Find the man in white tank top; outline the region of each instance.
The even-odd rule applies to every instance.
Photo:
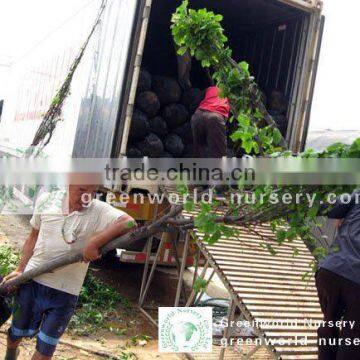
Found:
[[[24,272],[50,262],[75,250],[82,250],[85,262],[68,265],[52,272],[41,275],[29,282],[19,287],[16,297],[12,323],[8,333],[8,342],[6,360],[16,359],[18,355],[18,347],[23,337],[32,337],[37,335],[37,346],[32,360],[51,359],[58,343],[68,324],[73,314],[82,285],[90,262],[100,258],[99,249],[111,240],[128,232],[135,227],[135,222],[130,216],[108,204],[95,199],[94,195],[97,187],[92,185],[70,185],[67,191],[57,191],[40,195],[36,202],[34,213],[30,222],[32,229],[24,245],[21,260],[16,270],[5,278],[5,281],[20,275]]]

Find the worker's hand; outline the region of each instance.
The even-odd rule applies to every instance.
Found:
[[[17,270],[12,272],[3,278],[3,280],[0,285],[4,284],[9,281],[14,279],[21,275],[22,275],[23,272]],[[15,291],[18,288],[15,286],[9,286],[6,291],[7,291],[7,294],[9,294]]]
[[[4,283],[10,280],[14,279],[19,276],[22,275],[23,272],[21,271],[17,271],[18,270],[11,272],[11,273],[4,277],[2,284],[3,283]]]
[[[101,256],[100,252],[98,247],[91,242],[84,248],[83,253],[83,258],[85,262],[89,262],[94,261],[100,258]]]
[[[335,222],[335,226],[338,228],[340,228],[341,224],[342,226],[343,220],[344,219],[337,219]]]

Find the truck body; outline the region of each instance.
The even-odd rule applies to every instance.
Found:
[[[75,74],[71,89],[63,110],[63,121],[58,123],[52,139],[45,150],[46,154],[63,154],[70,157],[103,158],[125,156],[140,67],[145,67],[155,74],[176,77],[176,58],[170,30],[170,18],[181,1],[145,0],[109,0],[102,20],[95,33]],[[316,0],[230,0],[223,1],[208,0],[190,1],[190,7],[200,8],[205,7],[224,16],[223,25],[236,61],[246,60],[250,65],[250,70],[262,90],[276,89],[284,94],[288,102],[286,139],[295,152],[304,148],[309,120],[323,25],[320,2]],[[61,39],[61,32],[55,35],[57,41],[50,39],[55,46],[44,43],[41,50],[31,54],[12,66],[12,75],[0,125],[0,152],[16,154],[17,149],[29,146],[45,112],[62,81],[84,39],[89,26],[80,26],[86,19],[74,23],[71,39]],[[194,66],[195,77],[201,77],[201,71]]]
[[[108,0],[103,18],[89,44],[71,85],[71,92],[63,107],[63,121],[58,123],[51,140],[45,149],[47,155],[81,158],[113,158],[126,156],[132,115],[134,107],[140,70],[144,67],[153,74],[177,78],[176,54],[170,31],[171,16],[181,0]],[[321,12],[321,3],[317,0],[192,0],[189,7],[209,9],[224,16],[223,25],[236,61],[248,61],[259,87],[265,92],[274,89],[282,92],[287,100],[287,125],[286,138],[292,150],[299,151],[304,147],[307,133],[324,21]],[[4,111],[0,125],[0,153],[18,156],[20,150],[29,146],[45,112],[70,67],[72,62],[86,37],[89,26],[77,27],[79,20],[72,25],[74,37],[64,39],[60,33],[56,34],[55,47],[45,43],[42,49],[24,58],[12,67],[12,78],[4,105]],[[135,251],[120,252],[120,260],[127,262],[145,262],[145,247],[141,252]],[[161,252],[161,264],[173,265],[177,262],[171,254],[171,242],[167,241]],[[148,221],[153,218],[154,209],[134,209],[137,220]],[[195,64],[192,70],[195,81],[201,79],[203,70]],[[188,265],[194,264],[193,253],[187,261]],[[83,15],[95,19],[95,11],[91,14]]]

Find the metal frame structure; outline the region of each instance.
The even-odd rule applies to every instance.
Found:
[[[307,319],[320,320],[322,316],[320,308],[314,293],[314,284],[302,284],[301,274],[308,265],[311,255],[305,245],[299,240],[300,254],[298,259],[294,259],[290,254],[290,249],[279,249],[278,260],[269,260],[269,255],[253,248],[247,250],[241,249],[241,242],[235,243],[233,238],[225,238],[217,245],[209,245],[203,242],[200,234],[195,240],[198,254],[203,256],[206,262],[201,271],[196,263],[191,292],[187,295],[184,285],[184,274],[186,266],[186,259],[189,251],[190,231],[178,233],[177,239],[173,241],[173,253],[177,260],[178,281],[173,306],[193,306],[195,299],[200,300],[205,292],[196,293],[194,286],[196,279],[206,280],[206,286],[216,274],[229,294],[230,304],[228,314],[228,323],[236,319],[239,311],[247,322],[252,323],[254,334],[258,339],[245,356],[234,351],[230,346],[212,354],[211,359],[231,359],[235,358],[250,359],[261,349],[266,348],[267,356],[277,359],[290,359],[294,358],[315,359],[317,355],[314,349],[316,338],[316,331],[314,327],[308,328],[301,326],[289,330],[288,325],[281,324],[275,329],[264,328],[260,321],[265,318],[280,319],[286,316],[303,320]],[[156,326],[157,322],[148,311],[159,308],[144,305],[156,268],[159,264],[159,255],[165,239],[164,233],[150,269],[151,246],[154,238],[148,238],[145,263],[139,299],[139,308],[142,314]],[[291,345],[285,345],[285,348],[278,344],[279,332],[281,337],[288,332],[296,333],[295,338],[305,332],[309,342],[303,348],[291,339]],[[177,242],[184,239],[184,247],[180,257],[177,247]],[[258,247],[259,240],[244,237],[243,241],[247,241]],[[224,336],[229,344],[230,333],[229,326],[225,331]],[[187,358],[195,360],[200,359],[196,354],[186,354]],[[249,272],[254,271],[259,274],[239,275],[244,269]],[[182,215],[187,218],[195,215],[196,211],[188,214],[185,210]],[[272,230],[265,227],[261,230],[266,233]],[[249,301],[249,291],[253,299]],[[254,251],[261,254],[251,255]],[[258,305],[250,306],[251,302]],[[225,264],[221,259],[226,259]],[[254,277],[253,281],[248,280]]]
[[[254,320],[251,314],[233,291],[229,282],[223,275],[219,267],[215,262],[208,254],[205,250],[205,246],[200,240],[196,240],[197,245],[204,257],[206,258],[208,266],[210,266],[213,270],[211,277],[215,274],[217,275],[228,292],[230,299],[230,304],[228,314],[228,323],[234,320],[235,316],[236,309],[239,309],[241,313],[247,321],[251,322]],[[243,360],[250,359],[259,349],[266,345],[258,345],[251,350],[248,354],[243,357]],[[261,343],[265,344],[265,335],[263,331],[259,328],[255,328],[255,335],[261,339]],[[271,346],[266,346],[270,352],[274,354],[274,359],[280,359],[280,357],[276,354],[275,349]],[[220,352],[219,360],[223,360],[225,356],[226,349],[223,347]],[[229,327],[227,327],[224,333],[224,337],[229,341],[230,334]],[[203,278],[203,273],[206,273],[206,270],[198,277]],[[194,291],[193,289],[192,293],[193,295]],[[188,306],[191,304],[185,304]]]
[[[206,281],[206,287],[210,282],[215,274],[219,277],[229,294],[230,302],[228,313],[228,323],[234,320],[236,309],[239,309],[247,321],[252,322],[253,318],[236,294],[232,290],[229,282],[222,274],[218,266],[205,250],[204,244],[199,240],[195,240],[198,250],[198,254],[202,254],[205,257],[206,261],[200,274],[198,274],[198,267],[196,263],[195,268],[192,286],[194,286],[196,279],[201,279]],[[151,251],[154,235],[147,240],[146,249],[146,259],[144,267],[139,297],[138,304],[139,309],[144,316],[154,325],[158,328],[158,323],[147,310],[155,310],[155,308],[144,304],[149,289],[157,266],[159,265],[159,257],[162,246],[165,241],[165,237],[163,233],[158,248],[149,272]],[[174,303],[174,307],[179,307],[181,295],[183,294],[184,306],[189,307],[193,306],[195,299],[200,300],[205,292],[204,290],[197,294],[193,287],[191,292],[187,298],[184,285],[184,274],[186,266],[186,261],[188,254],[190,239],[190,233],[188,231],[179,233],[177,240],[182,236],[185,241],[181,259],[180,260],[175,240],[173,243],[173,251],[174,255],[177,260],[178,280],[177,288]],[[265,345],[261,344],[255,347],[248,354],[242,358],[245,360],[250,359],[259,349]],[[265,335],[261,330],[257,328],[255,333],[261,340],[261,342],[265,344]],[[280,359],[272,346],[267,346],[269,351],[274,355],[274,359]],[[218,359],[223,360],[225,356],[226,349],[222,346]],[[227,327],[223,336],[229,341],[231,328]],[[208,268],[213,269],[207,279],[206,278]],[[186,354],[187,358],[191,359],[195,359],[192,355]]]
[[[203,245],[200,241],[196,241],[198,248],[202,254],[206,258],[206,262],[199,276],[195,270],[194,279],[204,279],[208,285],[216,273],[229,293],[230,300],[230,304],[228,312],[228,324],[235,319],[236,309],[239,309],[247,321],[251,322],[253,319],[251,315],[233,292],[228,281],[222,274],[218,267],[203,249]],[[147,310],[154,310],[154,308],[149,306],[144,305],[145,299],[153,278],[155,270],[158,265],[159,252],[163,243],[164,236],[161,240],[153,263],[149,271],[150,260],[153,237],[147,240],[147,255],[143,273],[138,305],[141,312],[153,325],[158,326],[157,322]],[[180,268],[176,294],[174,302],[174,307],[179,306],[181,294],[184,289],[183,285],[185,266],[185,261],[181,261],[181,266]],[[197,295],[194,288],[186,299],[185,307],[192,307],[196,298],[200,300],[204,293],[204,290]],[[188,231],[185,236],[185,244],[182,256],[182,259],[186,259],[190,236]],[[250,359],[259,349],[266,345],[258,345],[251,350],[248,354],[242,357],[245,360]],[[265,335],[260,329],[256,329],[256,334],[264,343]],[[218,359],[221,360],[225,359],[226,349],[222,346]],[[273,353],[275,359],[280,359],[273,347],[267,346],[269,351]],[[229,327],[227,327],[224,333],[224,337],[229,340],[230,334]],[[209,268],[213,270],[206,280],[206,275]],[[195,359],[192,355],[186,354],[187,358],[191,359]]]

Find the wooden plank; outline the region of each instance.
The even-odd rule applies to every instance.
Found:
[[[285,258],[274,256],[263,256],[262,254],[254,255],[250,255],[238,253],[231,251],[226,251],[220,248],[221,249],[208,249],[208,251],[216,256],[219,255],[227,259],[237,259],[242,262],[250,262],[256,264],[256,263],[260,264],[264,263],[269,264],[294,267],[295,266],[307,269],[311,268],[311,261],[306,260],[302,259],[290,258]]]
[[[246,299],[265,299],[286,301],[291,302],[291,301],[298,302],[300,303],[302,299],[302,301],[306,302],[310,301],[315,303],[318,299],[317,297],[313,297],[294,295],[296,294],[288,295],[282,295],[270,293],[271,294],[267,294],[259,293],[261,294],[249,293],[245,292],[241,293],[240,292],[237,288],[233,288],[236,292],[240,299],[243,299],[243,301],[246,305]]]
[[[283,311],[285,312],[278,311],[278,309],[274,309],[273,311],[262,311],[252,310],[251,313],[255,318],[262,318],[283,319],[296,319],[301,320],[305,318],[307,319],[318,320],[322,320],[323,318],[323,314],[321,313],[309,313],[300,311],[295,313],[289,312]]]
[[[233,288],[241,294],[249,293],[252,294],[271,294],[276,295],[276,294],[285,296],[290,295],[304,296],[306,299],[309,295],[313,295],[316,300],[316,294],[318,294],[314,291],[305,291],[299,290],[289,291],[273,289],[265,289],[257,287],[256,288],[252,287],[246,287],[233,285]]]
[[[268,332],[272,332],[285,333],[285,334],[291,331],[294,332],[305,332],[316,333],[317,329],[317,326],[313,326],[299,325],[292,325],[282,324],[279,326],[275,325],[271,323],[265,324],[267,323],[262,323],[260,326],[263,331]],[[273,318],[269,320],[273,321]]]
[[[270,311],[278,311],[285,310],[290,313],[294,312],[295,313],[319,314],[323,315],[318,305],[311,308],[312,307],[290,306],[284,306],[282,307],[274,305],[274,306],[255,305],[251,305],[247,304],[248,311],[249,309],[251,313],[252,313],[256,311],[265,311],[263,312]]]
[[[295,348],[296,349],[307,347],[307,346],[311,348],[317,346],[317,338],[313,338],[311,339],[303,337],[297,336],[299,337],[289,337],[286,335],[281,338],[271,339],[271,344],[273,344],[277,349],[279,346],[279,350],[281,353],[283,345],[282,345],[284,341],[286,342],[286,346],[290,346]]]
[[[229,225],[233,230],[233,234],[228,238],[236,239],[241,237],[244,238],[249,238],[256,239],[259,241],[263,241],[260,236],[266,236],[266,240],[277,242],[277,238],[275,234],[270,230],[262,228],[255,229],[252,231],[242,227],[238,227],[233,225]],[[300,243],[298,244],[303,244],[303,242],[300,238],[296,238],[291,241],[287,241],[285,242],[289,244],[291,243],[295,244]],[[200,230],[196,231],[201,235],[205,234]],[[277,229],[280,230],[280,228]]]
[[[274,345],[278,354],[283,355],[291,351],[291,356],[305,356],[304,359],[316,357],[317,347],[316,322],[323,319],[319,304],[313,276],[305,281],[303,277],[307,271],[311,273],[310,262],[314,259],[303,242],[299,240],[279,246],[275,241],[270,241],[278,253],[274,257],[259,244],[265,241],[253,234],[246,234],[242,231],[238,237],[223,238],[213,245],[201,244],[202,249],[211,257],[222,274],[223,281],[227,282],[254,319],[259,321],[260,329],[265,332],[266,336],[274,340]],[[261,227],[260,233],[272,237],[271,227]],[[306,318],[315,321],[314,326],[308,326],[301,321]],[[295,340],[297,336],[298,341],[306,336],[308,347]],[[293,256],[294,247],[300,250],[299,256]],[[287,344],[283,344],[283,338],[288,339]]]
[[[309,286],[305,281],[300,280],[296,281],[297,280],[290,280],[279,278],[280,279],[262,278],[258,277],[256,278],[249,274],[249,277],[239,276],[235,276],[226,274],[226,277],[232,282],[239,282],[243,283],[243,284],[248,282],[252,284],[263,283],[284,285],[289,287],[294,286],[300,286],[304,288],[315,288],[315,285],[311,282]]]
[[[295,300],[296,301],[289,300],[291,301],[284,300],[280,301],[269,298],[270,299],[259,299],[256,298],[252,299],[244,299],[244,304],[245,302],[247,307],[261,305],[268,306],[281,307],[298,306],[315,308],[319,309],[319,303],[314,301],[307,301],[307,299],[302,298],[297,301]]]
[[[265,256],[278,259],[285,259],[289,260],[292,259],[296,260],[297,259],[306,260],[310,261],[314,259],[311,255],[305,253],[293,256],[293,251],[284,249],[280,247],[278,249],[274,249],[277,253],[276,255],[272,255],[269,251],[265,249],[261,246],[257,246],[256,248],[244,246],[239,244],[240,245],[234,244],[224,244],[220,242],[211,246],[205,246],[209,250],[222,250],[226,252],[230,252],[239,253],[243,255],[261,256]]]
[[[223,240],[219,240],[219,241],[212,245],[211,246],[207,245],[207,248],[222,248],[226,250],[237,250],[251,254],[257,254],[262,253],[260,254],[268,255],[273,257],[269,250],[259,243],[254,242],[242,241]],[[286,247],[280,246],[276,244],[271,244],[272,248],[277,252],[277,256],[282,257],[293,257],[298,258],[313,259],[312,255],[308,251],[304,250],[299,251],[298,255],[294,255],[294,249],[290,247]]]
[[[295,240],[291,242],[284,242],[283,244],[279,245],[277,241],[273,238],[269,237],[264,240],[259,236],[243,233],[239,233],[239,236],[220,237],[217,243],[227,242],[231,242],[237,244],[246,244],[246,243],[258,245],[263,244],[267,242],[273,246],[280,247],[284,247],[290,249],[296,248],[304,251],[308,250],[305,244],[300,240]],[[204,234],[197,230],[196,229],[196,234],[200,240],[203,240]],[[264,233],[259,235],[265,235]]]
[[[285,346],[277,345],[277,351],[282,354],[293,354],[297,353],[302,354],[317,354],[318,349],[316,348],[318,347],[308,347],[304,346],[294,347]]]
[[[289,338],[287,337],[293,338],[297,336],[298,337],[306,337],[309,339],[317,339],[317,334],[315,331],[311,330],[307,332],[286,332],[286,334],[284,334],[280,332],[274,332],[268,331],[266,332],[266,336],[273,339],[274,338],[279,338],[277,337],[284,338]]]
[[[281,360],[317,360],[318,358],[317,354],[310,354],[292,355],[286,355],[282,354],[281,358],[283,359]]]
[[[263,261],[244,258],[238,258],[231,256],[226,257],[226,256],[220,254],[210,253],[216,261],[219,261],[231,263],[246,264],[248,267],[248,269],[254,268],[257,269],[264,268],[268,269],[270,266],[272,270],[273,269],[285,270],[289,269],[294,270],[298,270],[298,274],[299,273],[303,275],[311,270],[309,266],[298,264],[287,264],[280,262],[271,262],[264,260]]]
[[[283,279],[287,281],[294,281],[305,282],[305,280],[302,280],[302,276],[297,275],[281,274],[271,272],[270,274],[262,272],[251,272],[241,269],[237,266],[227,266],[225,265],[221,267],[222,272],[227,276],[233,276],[238,278],[242,278],[262,279],[266,280],[267,279]],[[310,280],[310,284],[315,284],[313,276]]]
[[[244,344],[240,348],[235,350],[231,347],[226,348],[225,357],[224,355],[224,360],[237,360],[241,359],[242,354],[248,353],[255,346],[251,346]],[[194,353],[190,356],[195,360],[218,360],[220,352],[221,346],[213,346],[213,350],[212,353],[205,353],[207,354],[199,353],[201,354]],[[263,347],[257,351],[251,359],[258,360],[273,360],[273,354],[267,348]]]
[[[240,286],[245,287],[255,287],[258,289],[273,289],[282,290],[290,292],[295,291],[306,291],[318,293],[315,287],[311,287],[311,286],[308,287],[300,285],[292,285],[284,283],[272,283],[264,281],[263,282],[257,281],[259,282],[244,281],[237,279],[232,279],[231,282],[232,285]]]
[[[235,245],[243,245],[244,247],[253,248],[261,247],[262,249],[266,249],[262,246],[266,243],[269,243],[274,249],[288,251],[293,253],[294,249],[298,249],[300,253],[304,253],[304,255],[309,254],[307,247],[302,243],[284,243],[280,245],[275,241],[268,240],[264,241],[264,240],[258,238],[252,237],[240,238],[242,239],[231,237],[226,238],[220,238],[216,244],[228,243],[229,244],[231,243]]]
[[[216,260],[226,262],[230,264],[238,264],[240,267],[240,264],[248,264],[251,266],[258,268],[259,264],[268,268],[268,266],[273,266],[273,268],[286,269],[291,268],[291,269],[295,268],[296,269],[301,268],[302,271],[306,271],[311,270],[310,263],[297,264],[295,263],[282,264],[281,262],[268,261],[265,259],[261,260],[242,257],[236,254],[231,254],[233,255],[221,253],[220,251],[207,251]]]
[[[252,267],[247,264],[240,263],[235,261],[229,261],[221,259],[215,259],[213,258],[218,266],[222,269],[236,269],[242,271],[248,271],[249,274],[262,274],[262,273],[274,276],[274,274],[281,275],[285,275],[283,276],[289,275],[293,276],[301,280],[307,274],[306,272],[294,269],[275,269],[267,267]]]
[[[283,275],[289,274],[297,276],[301,279],[304,274],[304,271],[293,269],[280,269],[267,266],[263,265],[265,266],[255,268],[251,268],[251,272],[264,273],[273,274],[275,269],[275,273],[280,274],[285,274]],[[229,266],[233,266],[233,268],[250,272],[249,270],[249,266],[246,266],[246,264],[240,263],[237,261],[230,261],[223,259],[217,259],[213,258],[219,266],[221,268],[229,268]]]

